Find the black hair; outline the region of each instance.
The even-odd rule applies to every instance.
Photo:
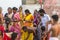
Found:
[[[15,40],[16,36],[17,38],[17,33],[15,33],[13,32],[11,36],[11,39],[14,40]]]
[[[27,27],[25,26],[23,26],[22,29],[25,33],[27,31]]]
[[[45,30],[45,26],[42,26],[41,29],[43,33]]]
[[[12,9],[17,11],[18,9],[15,7],[12,8]]]
[[[58,15],[52,15],[52,19],[55,21],[58,21],[58,17],[59,19]]]
[[[40,9],[39,12],[40,13],[45,13],[45,10],[44,9]]]
[[[27,8],[25,11],[26,13],[30,13],[30,12]]]

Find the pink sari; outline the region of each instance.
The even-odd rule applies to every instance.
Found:
[[[14,16],[14,18],[18,20],[19,22],[20,18],[20,14],[17,12]]]
[[[10,29],[11,33],[12,32],[18,33],[18,39],[16,40],[20,40],[20,36],[21,34],[20,33],[21,29],[19,25],[17,23],[14,27],[13,24]]]

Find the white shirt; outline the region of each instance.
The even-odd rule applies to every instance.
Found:
[[[50,18],[48,14],[44,14],[44,15],[41,19],[42,26],[46,26],[46,23],[51,20],[50,19]]]

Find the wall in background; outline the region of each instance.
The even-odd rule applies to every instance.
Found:
[[[22,0],[0,0],[0,7],[4,8],[3,9],[3,13],[4,15],[7,11],[7,8],[10,7],[17,7],[18,8],[21,4],[22,6]]]
[[[34,5],[22,5],[23,9],[23,14],[25,10],[25,9],[29,9],[32,14],[33,14],[35,9],[39,10],[41,7],[41,6],[36,4]]]

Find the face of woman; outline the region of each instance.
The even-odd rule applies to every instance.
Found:
[[[12,9],[8,9],[8,13],[12,13]]]
[[[13,22],[13,25],[16,25],[17,23],[18,22]]]
[[[13,9],[13,13],[16,13],[18,11],[14,10]]]
[[[24,13],[27,15],[29,15],[29,13]]]
[[[19,11],[22,11],[22,8],[19,8]]]

